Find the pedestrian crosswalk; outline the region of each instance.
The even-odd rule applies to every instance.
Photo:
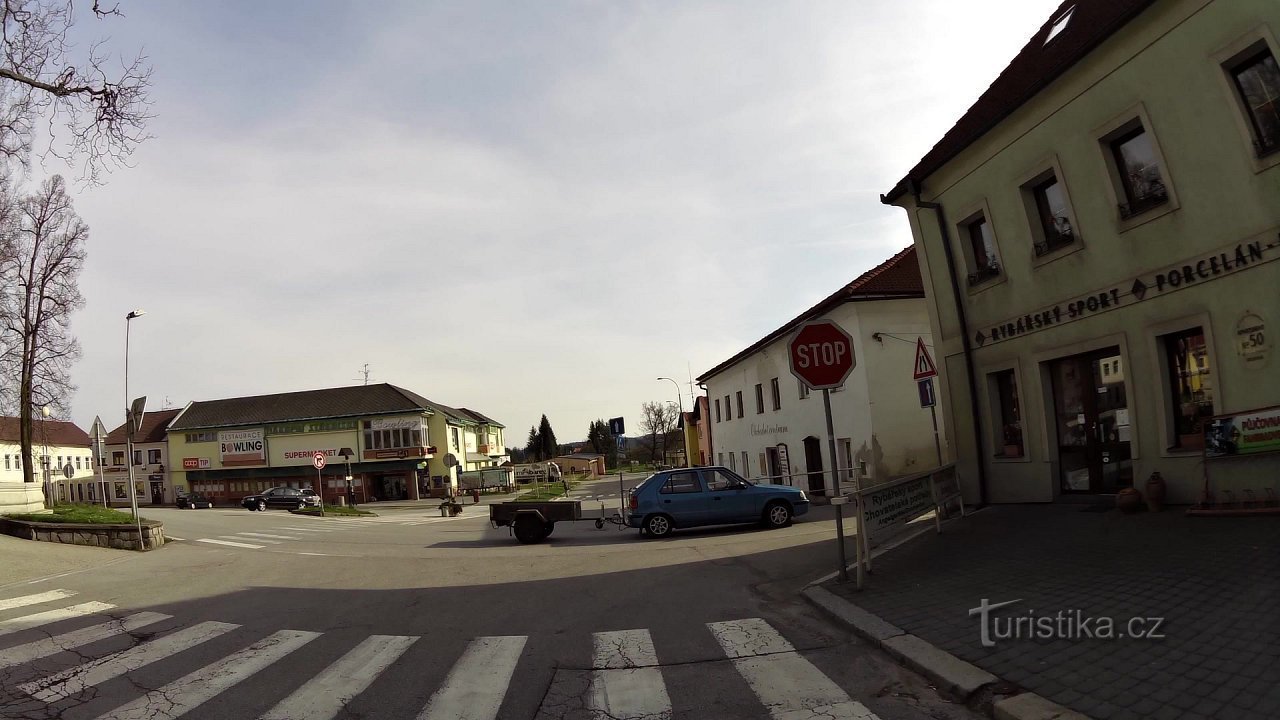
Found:
[[[313,539],[332,532],[337,528],[327,528],[307,527],[296,524],[266,528],[272,532],[245,532],[194,539],[194,542],[214,546],[256,550],[284,544],[290,541]]]
[[[474,520],[488,520],[487,512],[482,506],[478,509],[471,509],[470,513],[464,510],[462,514],[455,516],[440,516],[436,513],[407,512],[384,516],[352,517],[345,517],[325,518],[325,521],[337,525],[353,527],[381,525],[419,526],[457,521]]]
[[[564,644],[564,637],[498,635],[477,637],[456,649],[426,636],[374,634],[364,637],[289,628],[266,632],[234,623],[209,620],[188,623],[162,612],[120,610],[110,603],[82,602],[75,592],[58,590],[0,599],[0,634],[16,636],[0,638],[0,668],[14,681],[0,690],[0,703],[39,702],[51,717],[83,704],[75,716],[103,720],[178,719],[203,706],[221,712],[224,703],[238,703],[235,715],[270,720],[331,720],[380,687],[407,689],[417,701],[410,713],[420,720],[494,720],[498,717],[560,717],[541,707],[512,707],[510,688],[537,671],[529,649],[541,643],[541,652]],[[760,718],[780,720],[875,720],[876,715],[820,670],[773,625],[758,617],[697,625],[692,634],[716,655],[708,661],[732,667],[754,694]],[[698,664],[682,660],[666,666],[648,628],[592,632],[588,677],[581,707],[589,718],[639,718],[669,720],[678,716],[673,708],[714,703],[715,688],[697,689],[697,703],[690,702],[691,682],[669,684],[674,674],[693,672]],[[236,691],[264,673],[272,679],[248,694]],[[551,684],[577,682],[556,672]],[[308,662],[313,654],[324,662]]]

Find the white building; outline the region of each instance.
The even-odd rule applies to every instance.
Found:
[[[32,458],[23,458],[20,446],[20,426],[18,417],[0,417],[0,453],[3,457],[3,463],[0,467],[0,513],[37,511],[45,508],[44,485],[46,478],[51,484],[53,494],[64,501],[93,502],[101,499],[93,481],[93,467],[90,440],[87,434],[75,424],[63,421],[34,419]],[[29,463],[33,469],[33,483],[24,482],[23,463]],[[70,466],[70,479],[65,470]]]
[[[135,490],[138,504],[171,504],[176,498],[171,480],[166,430],[182,409],[170,409],[144,413],[142,425],[133,439],[133,457]],[[105,441],[103,473],[111,505],[129,506],[126,426],[122,424],[108,434]]]
[[[790,373],[787,345],[798,325],[820,317],[837,322],[853,339],[856,365],[843,387],[831,391],[832,412],[841,482],[873,483],[939,465],[930,410],[922,407],[913,372],[917,339],[932,344],[922,281],[914,248],[908,248],[858,278],[754,344],[697,378],[708,392],[711,448],[707,461],[728,467],[743,475],[798,486],[816,495],[832,489],[827,433],[821,392],[811,392]],[[945,436],[938,437],[942,456],[949,455]]]

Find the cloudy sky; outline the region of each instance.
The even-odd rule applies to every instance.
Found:
[[[88,302],[72,326],[83,344],[72,419],[87,428],[97,414],[111,427],[123,421],[124,314],[144,308],[131,333],[130,395],[147,394],[152,409],[197,400],[358,384],[366,362],[373,380],[398,384],[445,404],[477,409],[508,425],[507,445],[518,445],[544,412],[562,441],[584,438],[589,420],[623,415],[636,433],[642,401],[675,399],[675,387],[656,376],[696,377],[912,241],[905,216],[877,201],[950,126],[1050,14],[1059,0],[761,2],[123,2],[126,18],[80,25],[125,54],[143,49],[154,67],[154,137],[103,188],[77,189],[77,208],[92,230],[81,288]]]

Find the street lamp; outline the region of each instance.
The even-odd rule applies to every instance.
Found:
[[[657,380],[666,380],[671,381],[676,388],[678,404],[680,415],[680,425],[684,424],[682,396],[678,382],[671,378],[667,377],[658,377]],[[683,427],[681,431],[685,454],[685,467],[691,467],[688,443],[688,427]]]
[[[131,320],[144,315],[145,311],[141,309],[136,309],[126,314],[126,335],[124,373],[124,389],[126,413],[126,458],[128,474],[128,480],[131,509],[137,525],[139,546],[145,547],[140,526],[134,475],[133,450],[132,444],[134,429],[134,419],[130,404],[128,386],[129,340]]]

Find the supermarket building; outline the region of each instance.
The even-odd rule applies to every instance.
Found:
[[[352,477],[350,490],[356,502],[442,496],[456,488],[457,473],[498,466],[504,461],[502,425],[478,413],[446,407],[405,389],[386,383],[189,403],[169,426],[167,438],[173,488],[177,495],[198,491],[218,504],[236,503],[242,498],[274,486],[317,488],[329,503],[347,495],[346,476]],[[324,468],[318,470],[313,463],[317,452],[325,458]],[[446,460],[455,460],[457,467],[451,469]]]

